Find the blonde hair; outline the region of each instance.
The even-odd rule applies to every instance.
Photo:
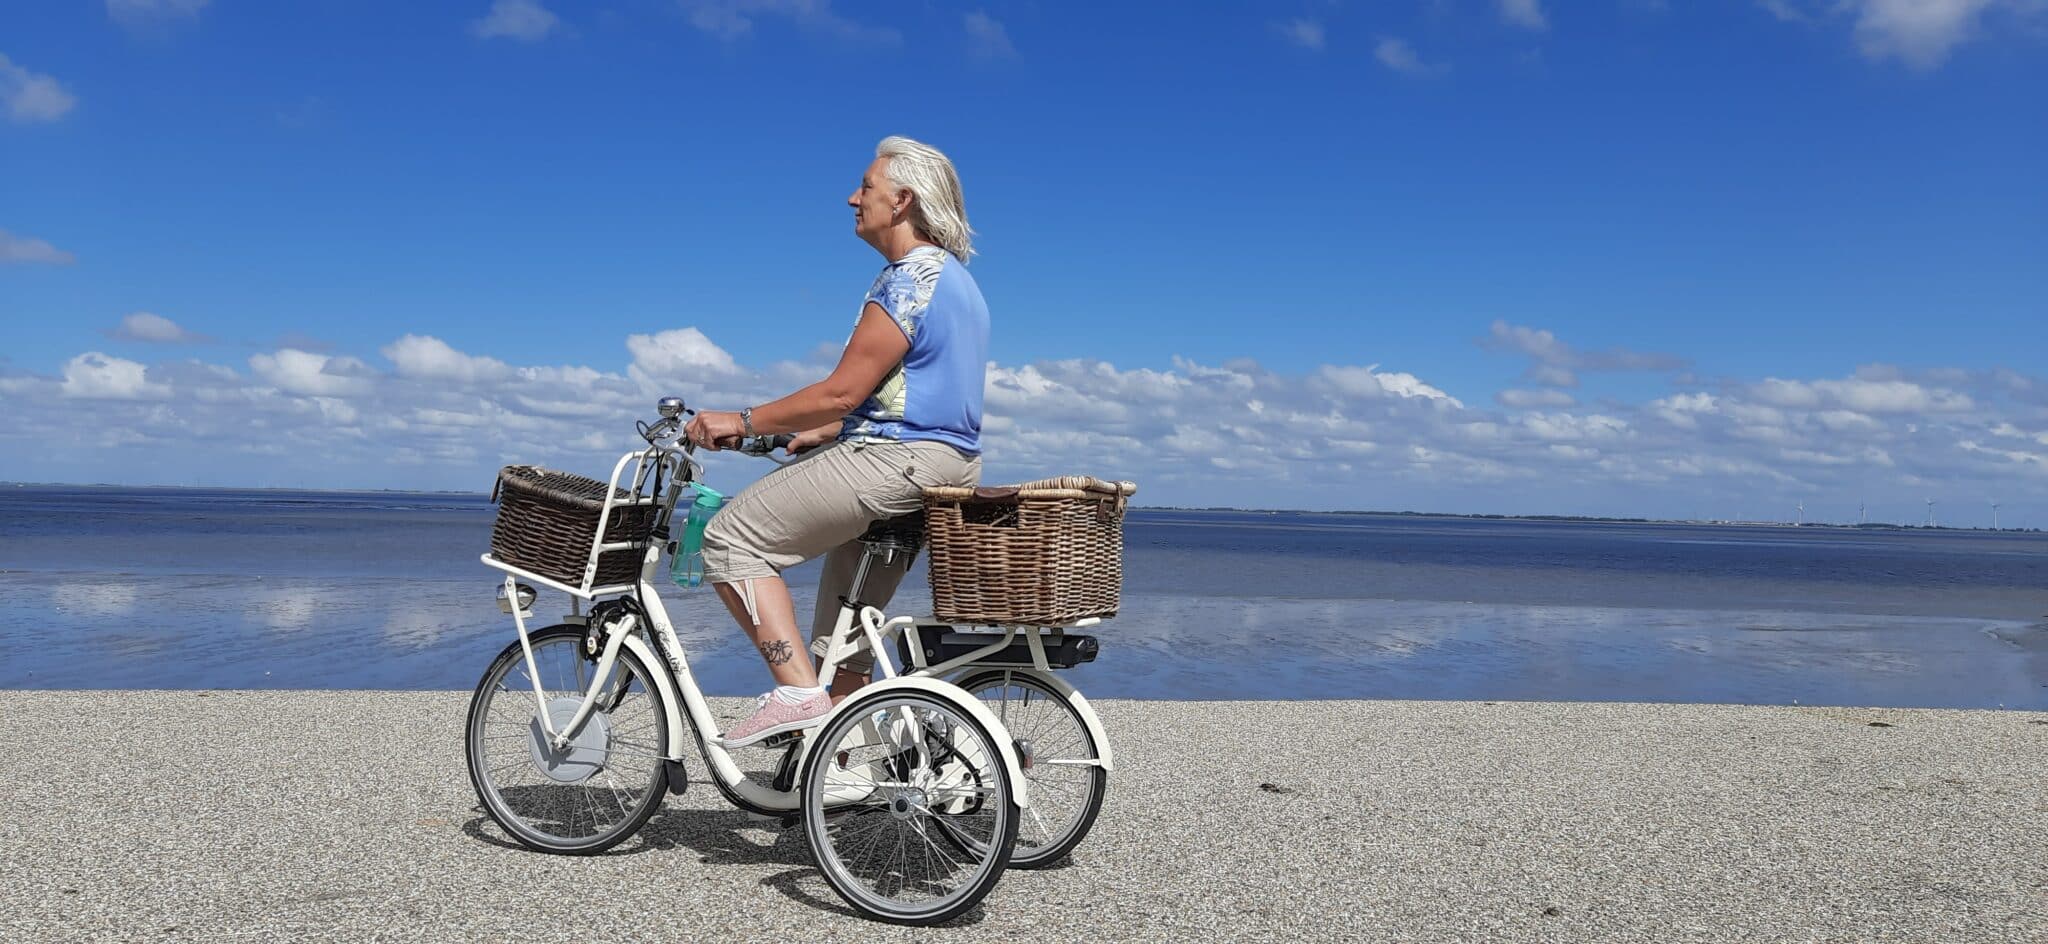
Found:
[[[946,250],[964,264],[975,254],[972,245],[973,232],[968,223],[960,181],[952,162],[938,149],[906,137],[892,135],[880,141],[875,156],[888,158],[886,174],[890,181],[913,194],[912,222],[922,236]]]

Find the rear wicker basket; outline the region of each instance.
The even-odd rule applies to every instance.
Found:
[[[1064,477],[999,488],[926,488],[924,495],[930,553],[929,571],[935,617],[954,623],[1026,625],[1058,625],[1089,617],[1112,617],[1119,607],[1122,555],[1122,524],[1127,501],[1137,488],[1130,482],[1107,482],[1087,477]]]
[[[599,518],[605,503],[607,484],[581,476],[523,464],[501,468],[493,498],[500,503],[492,535],[492,555],[499,561],[571,586],[583,587]],[[652,502],[634,503],[632,495],[620,489],[606,528],[605,543],[630,542],[644,546],[656,514]],[[642,550],[624,549],[601,553],[592,587],[629,584],[638,579],[645,558]]]

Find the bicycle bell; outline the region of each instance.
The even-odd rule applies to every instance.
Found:
[[[664,418],[677,418],[685,412],[685,405],[682,398],[673,396],[660,398],[657,405],[658,413]]]

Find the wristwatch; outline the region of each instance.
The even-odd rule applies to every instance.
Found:
[[[738,413],[742,421],[744,435],[748,437],[753,437],[757,435],[751,423],[751,407],[745,407]]]

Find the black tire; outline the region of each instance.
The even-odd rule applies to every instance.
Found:
[[[921,689],[885,689],[859,698],[813,735],[800,801],[800,813],[814,861],[827,882],[853,909],[870,919],[910,926],[927,926],[951,920],[978,905],[1007,870],[1019,823],[1010,774],[993,733],[953,701]],[[971,782],[978,797],[972,817],[926,809],[913,827],[894,827],[901,831],[935,831],[954,849],[976,848],[985,850],[961,884],[933,903],[891,900],[886,888],[872,889],[844,863],[830,834],[833,829],[865,835],[889,826],[890,817],[904,823],[882,791],[894,788],[869,786],[876,799],[827,805],[827,793],[835,788],[831,766],[844,744],[863,741],[857,730],[872,715],[905,707],[943,715],[953,731],[966,731],[964,744],[957,733],[942,735],[987,762],[971,772],[972,779],[932,789],[962,789]],[[956,837],[958,831],[973,828],[982,823],[987,834],[962,844]],[[880,749],[877,756],[886,758],[895,748],[869,740],[856,750]],[[900,772],[912,769],[892,757],[877,765]],[[896,887],[922,887],[929,884],[897,875]],[[933,802],[920,793],[922,803]]]
[[[531,682],[501,691],[500,682],[515,673],[524,675],[524,653],[516,640],[494,659],[474,691],[465,728],[465,753],[472,785],[484,810],[511,838],[536,851],[566,855],[590,855],[604,852],[638,831],[660,806],[668,788],[667,763],[654,761],[636,805],[615,822],[586,836],[564,836],[548,832],[521,817],[492,774],[505,771],[510,762],[502,756],[495,770],[486,754],[490,740],[517,740],[503,734],[485,734],[486,724],[504,725],[504,720],[489,717],[499,698],[509,695],[512,700],[505,710],[533,717]],[[614,669],[628,681],[609,702],[608,716],[628,698],[633,680],[639,681],[651,708],[652,734],[648,741],[665,753],[667,742],[666,711],[650,681],[653,676],[631,651],[622,649]],[[580,650],[585,631],[581,626],[561,624],[529,633],[538,662],[543,651],[552,652],[566,642]],[[608,741],[606,758],[613,757]]]
[[[1036,808],[1043,797],[1050,802],[1055,789],[1078,791],[1079,812],[1059,835],[1047,835],[1028,814],[1022,818],[1017,846],[1011,858],[1010,868],[1031,870],[1048,868],[1060,863],[1086,838],[1097,818],[1106,795],[1108,771],[1100,766],[1085,768],[1087,774],[1056,785],[1049,782],[1054,767],[1036,766],[1025,770],[1025,778],[1030,785],[1030,800]],[[958,683],[961,688],[978,697],[993,686],[1027,687],[1062,706],[1078,735],[1078,755],[1086,759],[1100,758],[1100,746],[1077,711],[1065,697],[1027,675],[1020,675],[1001,669],[970,670]],[[982,699],[992,713],[999,710],[992,700]],[[1012,731],[1013,736],[1025,736],[1025,732]]]

